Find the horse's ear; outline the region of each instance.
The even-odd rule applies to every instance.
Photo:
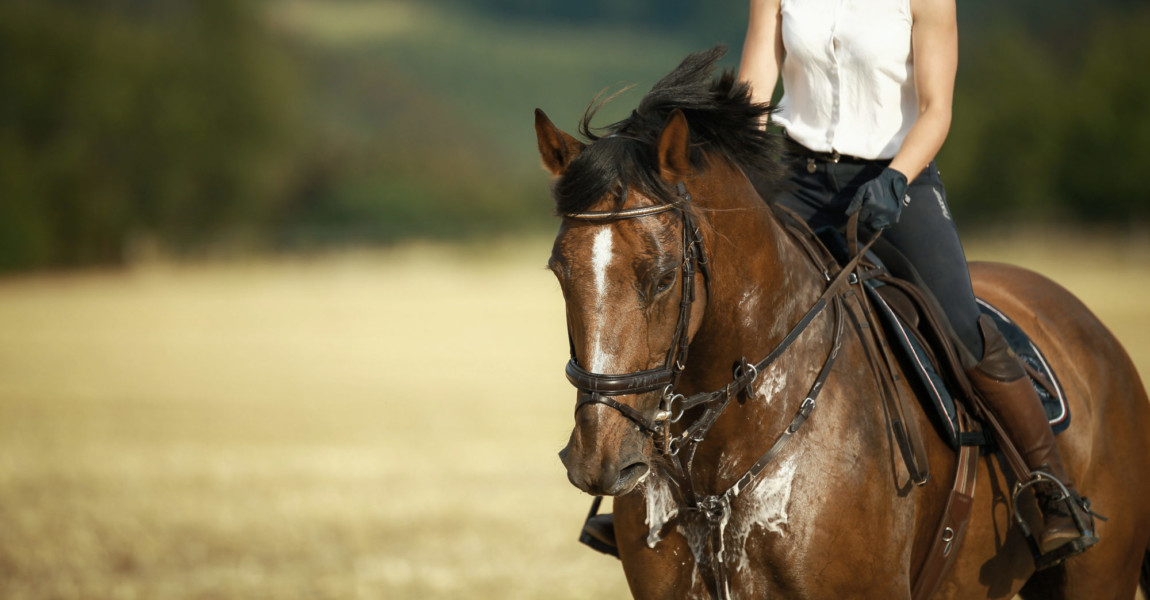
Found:
[[[538,145],[544,167],[555,176],[562,175],[571,163],[581,152],[585,148],[584,144],[555,126],[542,110],[536,108],[535,113],[535,125],[538,141]]]
[[[660,174],[666,181],[674,183],[680,181],[690,173],[690,139],[688,123],[685,116],[681,110],[677,109],[671,113],[659,139],[657,153],[659,164]]]

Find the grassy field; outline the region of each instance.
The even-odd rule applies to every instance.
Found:
[[[141,266],[125,272],[90,272],[0,280],[0,598],[53,598],[623,598],[627,589],[616,562],[578,546],[574,539],[588,500],[568,484],[556,454],[570,430],[573,396],[560,371],[567,355],[560,293],[543,266],[546,241],[464,248],[420,247],[315,259],[190,266]],[[1026,245],[973,243],[970,256],[1024,263],[1057,279],[1082,296],[1123,340],[1143,374],[1150,374],[1150,314],[1140,300],[1150,295],[1150,249],[1135,244],[1071,243],[1032,236]]]

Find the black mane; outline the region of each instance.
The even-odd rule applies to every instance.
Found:
[[[628,118],[600,129],[607,135],[595,135],[590,122],[603,103],[593,103],[584,114],[578,129],[591,143],[572,163],[553,188],[557,212],[561,214],[585,211],[607,194],[615,195],[617,207],[621,207],[629,189],[670,202],[674,196],[670,187],[659,175],[656,154],[658,139],[671,113],[677,108],[683,111],[690,129],[692,166],[703,168],[708,152],[721,154],[743,169],[760,193],[782,180],[783,166],[778,162],[779,144],[777,137],[766,132],[761,125],[773,108],[766,104],[753,104],[749,85],[738,81],[732,71],[726,70],[717,78],[713,77],[716,63],[726,52],[726,46],[717,46],[709,50],[691,54],[674,70],[655,85]]]

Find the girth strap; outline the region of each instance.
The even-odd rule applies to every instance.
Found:
[[[933,596],[941,584],[942,580],[957,558],[958,552],[963,542],[972,511],[977,479],[979,448],[970,446],[962,446],[959,450],[955,480],[942,516],[924,562],[913,582],[912,600],[926,600]],[[968,430],[970,423],[966,412],[960,406],[958,418],[959,429],[964,432]]]

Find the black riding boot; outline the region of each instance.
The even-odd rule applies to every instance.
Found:
[[[985,342],[983,360],[966,372],[987,406],[996,416],[1022,456],[1029,470],[1044,472],[1061,482],[1070,493],[1069,499],[1064,497],[1056,484],[1035,484],[1034,491],[1044,518],[1044,529],[1038,534],[1041,553],[1052,558],[1040,566],[1047,568],[1084,551],[1098,541],[1091,526],[1073,482],[1063,466],[1053,434],[1036,392],[1025,370],[989,317],[982,315],[978,321]],[[1070,511],[1079,511],[1078,519],[1088,531],[1081,531]]]

